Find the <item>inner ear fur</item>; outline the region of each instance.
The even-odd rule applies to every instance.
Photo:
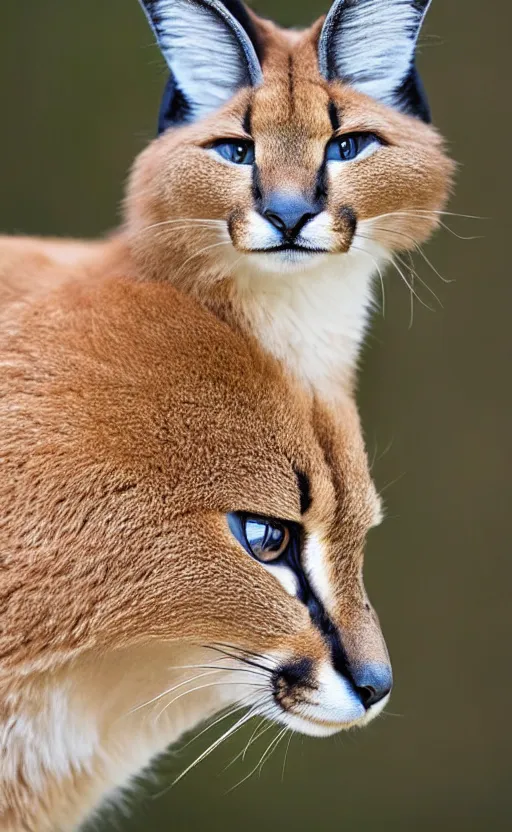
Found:
[[[162,103],[159,122],[159,132],[171,126],[200,119],[227,103],[239,89],[258,85],[263,79],[259,55],[261,52],[254,23],[249,13],[242,3],[231,0],[224,2],[220,0],[140,0],[170,72]]]

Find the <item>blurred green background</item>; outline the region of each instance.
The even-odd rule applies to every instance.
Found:
[[[461,168],[451,211],[487,217],[481,220],[446,218],[457,235],[482,237],[465,241],[443,230],[425,252],[440,274],[453,282],[445,284],[418,255],[418,274],[439,296],[442,307],[420,282],[416,288],[433,313],[416,302],[411,329],[408,291],[396,273],[386,276],[386,317],[377,316],[362,368],[360,400],[375,475],[388,503],[388,521],[370,538],[366,564],[367,583],[382,620],[394,664],[396,684],[388,715],[366,730],[328,740],[293,737],[282,779],[284,749],[280,748],[258,776],[227,793],[255,765],[266,746],[262,742],[248,760],[221,771],[250,735],[239,736],[160,799],[152,797],[206,745],[206,737],[170,756],[163,766],[168,777],[145,784],[130,803],[130,813],[107,812],[90,827],[102,832],[148,830],[254,830],[276,826],[301,830],[340,827],[353,832],[419,830],[507,830],[511,828],[510,749],[507,708],[511,694],[510,609],[512,566],[510,543],[511,280],[510,275],[510,32],[512,9],[506,0],[435,0],[422,38],[421,65],[436,120]],[[125,175],[134,156],[152,136],[165,72],[137,0],[3,0],[0,7],[0,231],[86,236],[100,233],[116,225]],[[308,23],[327,7],[312,0],[257,0],[255,7],[285,24]]]

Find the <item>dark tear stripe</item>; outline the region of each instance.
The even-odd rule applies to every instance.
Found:
[[[250,102],[245,113],[243,121],[243,126],[242,124],[244,130],[248,135],[252,136],[252,126],[251,122],[252,114],[252,102]]]
[[[330,99],[328,110],[333,132],[336,133],[341,127],[338,111],[336,106],[334,102]]]
[[[309,509],[312,503],[310,482],[308,476],[303,471],[297,470],[295,471],[300,497],[300,508],[301,514],[305,514]]]
[[[294,90],[294,70],[293,57],[290,52],[288,59],[288,80],[289,88],[290,110],[290,116],[294,113],[295,107],[295,103],[294,99],[295,95]]]

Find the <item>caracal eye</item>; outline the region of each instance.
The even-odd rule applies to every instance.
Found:
[[[287,552],[292,538],[290,527],[286,522],[254,515],[248,515],[236,512],[228,515],[228,522],[232,532],[249,554],[259,561],[265,563],[275,562]]]
[[[328,161],[340,161],[344,162],[353,160],[363,155],[368,155],[384,143],[374,133],[356,133],[343,135],[331,140],[327,146],[326,157]]]
[[[250,141],[238,140],[220,140],[208,146],[224,159],[234,164],[241,165],[252,165],[255,160],[255,154],[254,143]]]

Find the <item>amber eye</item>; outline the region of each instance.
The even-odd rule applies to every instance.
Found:
[[[291,541],[290,529],[286,523],[271,518],[233,513],[228,516],[229,527],[234,535],[249,553],[258,560],[264,563],[274,562],[287,552]]]

